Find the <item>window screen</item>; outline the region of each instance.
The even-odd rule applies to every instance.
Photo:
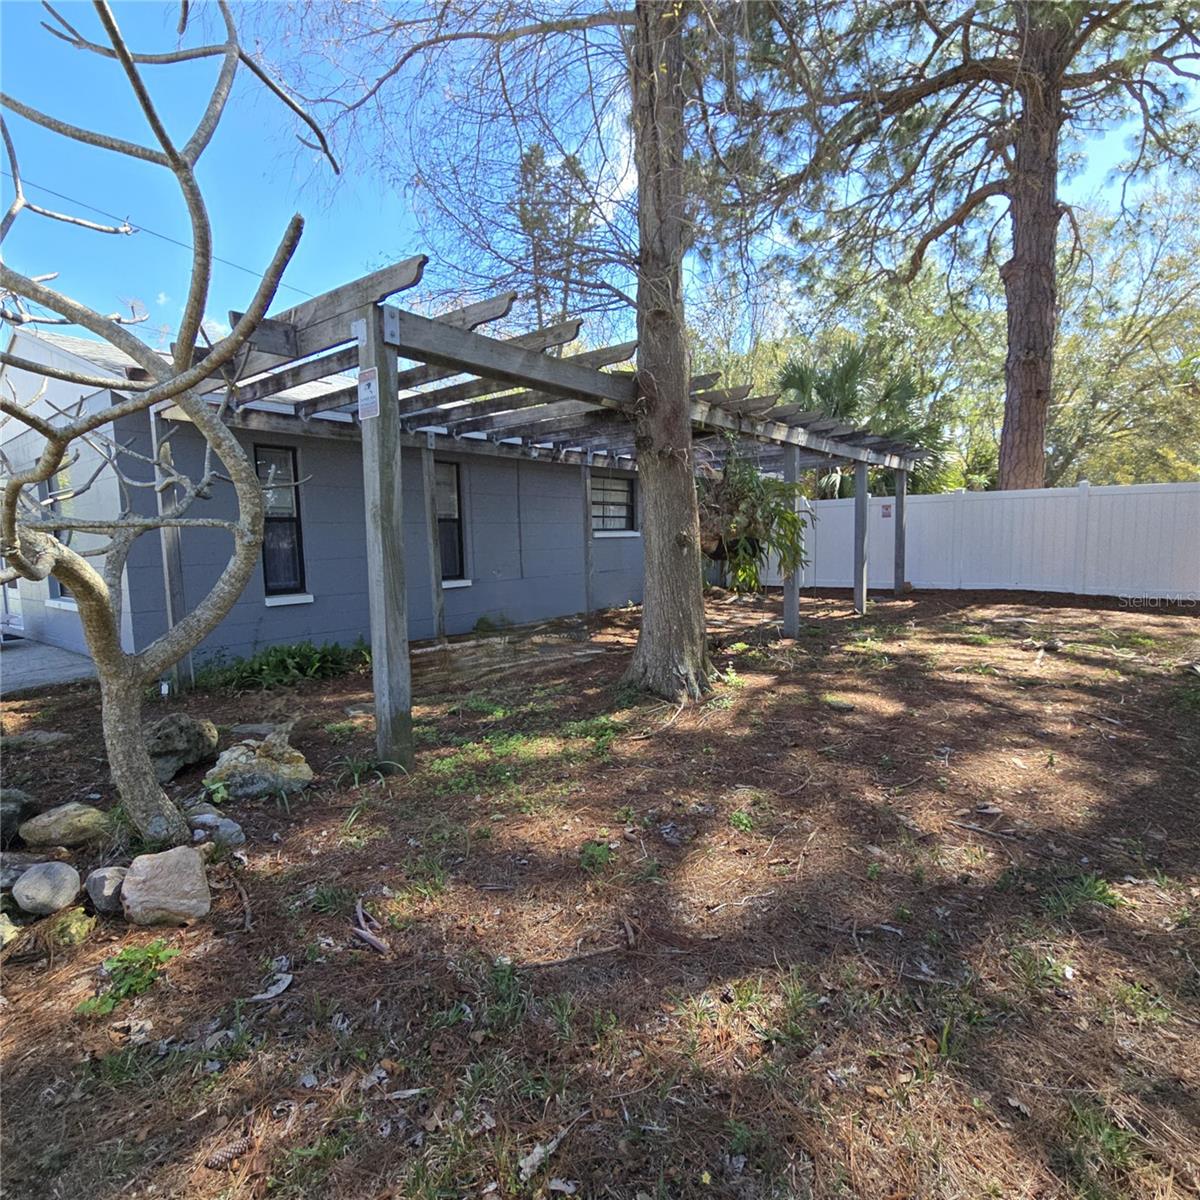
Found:
[[[263,551],[264,586],[267,595],[293,594],[305,591],[298,489],[294,485],[297,479],[295,449],[259,446],[255,448],[256,469],[263,488],[265,515]]]
[[[465,577],[460,492],[459,467],[456,463],[435,462],[435,475],[436,510],[441,554],[442,578],[446,580],[461,579]]]
[[[636,514],[634,480],[630,477],[609,476],[593,473],[591,479],[591,518],[593,531],[632,530],[636,528]]]

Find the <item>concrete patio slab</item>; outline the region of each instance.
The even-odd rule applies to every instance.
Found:
[[[10,698],[20,693],[60,684],[95,678],[95,668],[91,658],[58,647],[25,639],[11,639],[6,637],[0,647],[0,696]]]

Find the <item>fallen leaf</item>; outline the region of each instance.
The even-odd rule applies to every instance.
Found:
[[[248,1002],[260,1002],[272,1000],[278,996],[290,986],[294,978],[292,974],[285,972],[278,972],[262,992],[248,998]]]
[[[562,1128],[556,1136],[546,1143],[539,1143],[525,1156],[519,1162],[519,1175],[522,1182],[528,1181],[537,1171],[558,1146],[567,1132],[567,1128]]]

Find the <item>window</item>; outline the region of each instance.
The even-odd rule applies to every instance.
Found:
[[[304,580],[300,515],[298,500],[296,451],[291,448],[255,446],[256,471],[263,486],[265,513],[263,552],[264,587],[268,596],[300,593],[304,592]]]
[[[48,480],[42,482],[39,488],[44,510],[53,515],[63,514],[68,515],[72,514],[74,507],[73,500],[69,494],[71,483],[69,468],[64,467]],[[55,575],[49,575],[47,579],[49,600],[75,602],[70,590]],[[72,530],[55,529],[51,531],[53,536],[65,546],[70,546],[72,541]]]
[[[614,531],[628,531],[636,529],[636,511],[634,481],[632,477],[612,476],[593,473],[591,479],[591,519],[593,532]]]
[[[435,490],[436,508],[443,580],[457,580],[465,577],[460,494],[459,467],[456,463],[435,462]]]

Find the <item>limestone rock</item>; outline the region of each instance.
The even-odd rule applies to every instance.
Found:
[[[215,805],[203,800],[195,800],[184,803],[182,811],[189,823],[194,826],[197,819],[204,817],[221,817],[222,813]]]
[[[217,755],[218,733],[216,726],[209,720],[195,718],[183,713],[172,713],[153,724],[146,733],[146,745],[160,783],[167,783],[186,766],[211,760]]]
[[[45,862],[31,867],[24,872],[13,887],[13,898],[23,911],[36,915],[46,915],[54,913],[72,904],[78,895],[80,888],[80,875],[69,863]]]
[[[46,749],[61,745],[71,740],[71,735],[65,732],[57,731],[31,730],[25,732],[0,736],[0,749],[7,751],[37,749]]]
[[[21,928],[6,914],[0,914],[0,949],[4,948],[22,932]]]
[[[6,846],[17,836],[19,825],[32,813],[35,806],[34,798],[20,788],[0,788],[0,846]]]
[[[194,832],[194,841],[210,840],[221,846],[232,847],[245,844],[246,837],[242,827],[239,823],[219,815],[199,814],[193,817],[189,813],[189,822]]]
[[[30,846],[50,845],[77,846],[109,837],[111,830],[110,819],[106,814],[92,806],[70,801],[24,821],[19,828],[19,835]]]
[[[231,727],[230,732],[240,738],[266,738],[279,731],[279,726],[273,723],[239,723]]]
[[[242,800],[292,794],[300,791],[312,782],[313,771],[301,753],[289,745],[285,733],[276,732],[262,741],[246,740],[227,749],[205,776],[205,784],[211,787],[224,785],[230,798]]]
[[[128,872],[128,868],[117,866],[110,866],[95,869],[86,877],[85,888],[97,913],[118,914],[122,912],[122,907],[120,895],[123,882]]]
[[[87,914],[83,906],[75,906],[59,913],[47,922],[46,934],[48,939],[52,944],[60,946],[74,946],[82,944],[91,934],[97,925],[97,917]]]
[[[31,867],[50,861],[50,857],[43,854],[25,853],[14,851],[0,852],[0,890],[10,890],[15,884],[22,874]]]
[[[141,855],[133,860],[121,888],[121,901],[126,918],[135,924],[181,923],[205,916],[212,905],[202,857],[191,847],[177,847],[160,853]]]

